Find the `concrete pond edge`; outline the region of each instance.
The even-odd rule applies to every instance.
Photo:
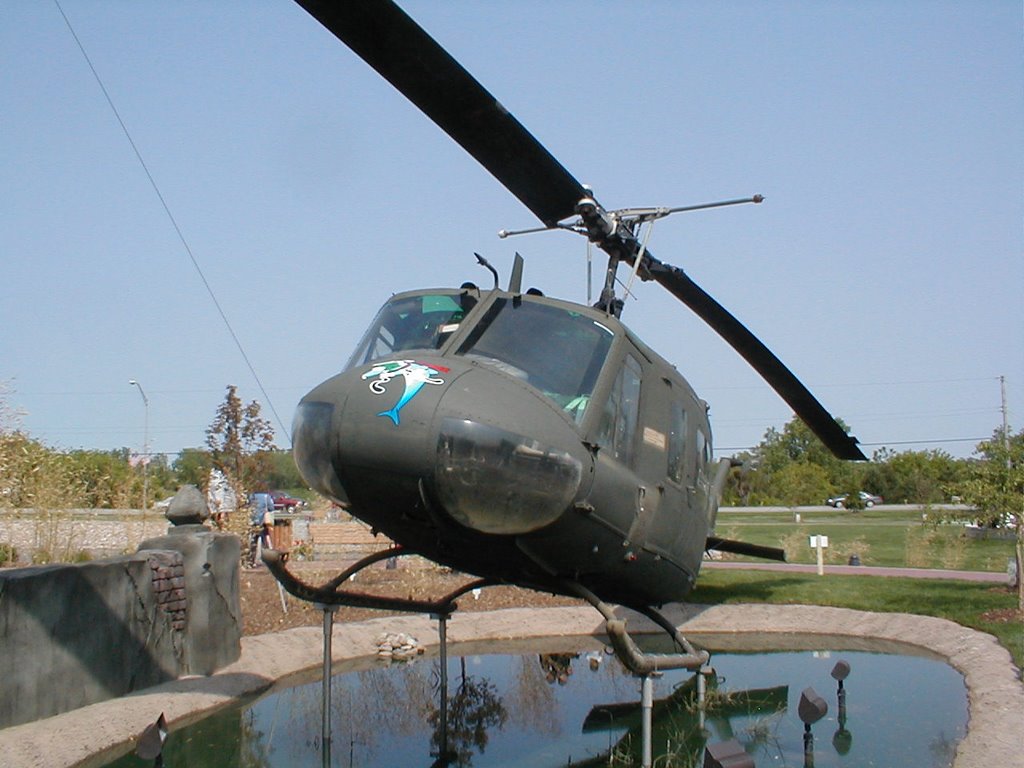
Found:
[[[818,606],[745,604],[712,606],[678,605],[665,607],[665,615],[691,637],[721,650],[733,647],[746,649],[823,646],[838,649],[877,648],[877,642],[944,660],[963,675],[968,698],[969,718],[967,735],[957,746],[954,768],[1024,767],[1024,683],[1008,652],[992,636],[943,619],[902,613],[879,613]],[[209,677],[188,677],[38,721],[0,730],[0,755],[6,768],[95,768],[115,758],[163,711],[172,731],[240,701],[317,676],[322,668],[323,636],[322,627],[303,627],[243,639],[240,660]],[[483,651],[493,641],[603,636],[603,619],[590,607],[515,608],[483,613],[455,613],[447,624],[451,654]],[[437,623],[425,616],[401,615],[333,626],[333,657],[336,673],[355,662],[374,663],[377,638],[386,631],[412,634],[429,649],[437,650]],[[631,631],[638,633],[659,631],[646,618],[624,611]]]

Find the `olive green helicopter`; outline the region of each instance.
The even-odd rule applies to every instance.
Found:
[[[449,614],[455,597],[486,584],[508,584],[582,598],[603,612],[617,652],[635,670],[698,665],[704,659],[656,608],[688,597],[708,549],[784,560],[782,550],[714,537],[715,517],[731,460],[714,461],[708,407],[677,370],[620,321],[623,300],[614,292],[620,265],[641,280],[658,282],[705,321],[755,368],[834,454],[844,459],[864,460],[858,444],[760,340],[678,268],[657,260],[640,237],[641,225],[680,210],[762,201],[759,196],[688,208],[607,210],[500,103],[399,7],[388,0],[297,0],[301,6],[409,99],[491,173],[549,229],[577,231],[609,256],[601,297],[592,307],[522,289],[522,261],[518,254],[506,289],[494,285],[411,291],[392,296],[371,323],[342,372],[315,387],[298,404],[293,427],[294,458],[306,483],[397,543],[397,547],[364,559],[325,585],[311,586],[292,574],[282,553],[265,552],[265,560],[286,590],[320,605],[344,604]],[[341,588],[362,567],[398,554],[416,554],[480,579],[435,602],[400,601]],[[674,637],[684,651],[675,662],[648,662],[636,650],[610,604],[624,605],[649,617]]]

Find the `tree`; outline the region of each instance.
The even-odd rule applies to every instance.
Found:
[[[21,427],[23,412],[10,406],[8,400],[11,390],[9,383],[0,380],[0,506],[15,508],[34,508],[38,510],[56,510],[80,506],[83,498],[83,486],[74,467],[65,455],[30,437]]]
[[[266,479],[270,488],[287,489],[293,491],[307,487],[304,482],[295,464],[294,458],[290,450],[278,450],[267,454],[269,468]]]
[[[895,503],[935,504],[947,500],[952,488],[965,478],[970,461],[954,458],[941,450],[895,452],[885,448],[876,451],[870,463],[849,462],[836,459],[803,422],[794,417],[782,430],[768,429],[763,440],[753,451],[735,457],[744,463],[743,470],[733,470],[725,490],[724,502],[735,504],[816,504],[836,493],[848,493],[848,507],[855,508],[859,491],[869,491]],[[807,469],[817,467],[821,472]]]
[[[806,463],[815,464],[824,468],[832,475],[840,473],[845,463],[833,455],[802,420],[794,416],[784,427],[782,431],[771,428],[766,432],[763,440],[756,450],[760,457],[762,468],[774,473],[790,463]],[[840,425],[847,432],[848,428],[840,421]]]
[[[962,499],[976,509],[983,524],[994,527],[1012,524],[1016,531],[1016,565],[1019,608],[1024,611],[1024,581],[1021,570],[1024,553],[1024,430],[1013,434],[1000,428],[994,433],[992,438],[979,444],[975,452],[980,458],[970,464],[967,478],[956,485],[955,490]]]
[[[213,462],[211,454],[208,450],[198,448],[185,448],[179,454],[172,467],[179,485],[191,484],[201,488],[206,485]]]
[[[773,485],[779,502],[789,507],[811,503],[820,503],[832,493],[832,487],[827,470],[822,466],[808,462],[788,464],[773,475]]]
[[[743,470],[731,472],[724,496],[726,500],[740,500],[747,504],[783,504],[787,505],[820,504],[838,488],[858,483],[863,471],[860,466],[836,458],[801,420],[794,416],[781,431],[771,428],[765,433],[763,441],[749,454],[739,457],[745,464]]]
[[[865,487],[883,496],[888,502],[930,504],[940,503],[948,500],[949,488],[964,479],[968,462],[959,460],[940,450],[894,452],[884,448],[875,452],[871,464],[866,468],[864,480]]]
[[[243,406],[235,385],[228,385],[224,401],[218,407],[214,420],[206,431],[206,444],[210,452],[213,465],[225,473],[241,492],[239,497],[244,499],[244,493],[263,487],[269,468],[268,453],[274,449],[274,432],[270,422],[260,415],[261,407],[255,400]]]
[[[84,506],[85,488],[74,465],[65,454],[50,448],[20,431],[4,431],[0,428],[0,505],[13,508],[33,508],[40,511],[61,510]]]
[[[472,764],[473,749],[483,754],[489,741],[488,729],[496,727],[501,731],[508,717],[508,713],[493,683],[487,678],[468,675],[465,657],[461,657],[461,679],[455,694],[448,697],[446,709],[447,721],[442,719],[440,710],[431,706],[428,712],[428,720],[435,729],[431,739],[433,748],[444,757],[454,758],[458,764],[468,766]],[[440,691],[439,695],[446,695],[446,691]]]

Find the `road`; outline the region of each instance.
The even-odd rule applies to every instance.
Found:
[[[738,513],[781,513],[838,512],[842,511],[824,504],[819,505],[793,506],[723,506],[719,508],[719,514]],[[932,512],[945,512],[958,511],[966,513],[973,512],[972,508],[966,505],[958,504],[880,504],[870,508],[874,511],[885,511],[900,512],[915,511],[923,513]]]

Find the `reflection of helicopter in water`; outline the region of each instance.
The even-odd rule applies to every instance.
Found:
[[[670,695],[652,701],[652,732],[648,742],[667,748],[671,745],[687,754],[697,754],[713,738],[721,742],[735,738],[735,719],[767,718],[785,713],[788,701],[788,685],[781,685],[768,688],[718,692],[719,678],[713,673],[704,677],[705,688],[701,684],[701,674],[694,675],[675,687]],[[643,725],[640,701],[593,706],[581,727],[584,733],[605,731],[622,734],[607,753],[568,764],[575,768],[607,766],[613,755],[637,754],[641,749]]]
[[[640,225],[671,212],[665,209],[606,211],[488,92],[393,2],[298,2],[443,128],[549,227],[579,231],[610,256],[601,299],[594,308],[547,297],[521,286],[522,262],[518,258],[507,290],[472,286],[400,293],[383,305],[343,372],[314,388],[297,407],[293,438],[295,460],[307,482],[410,552],[489,580],[586,598],[611,618],[605,600],[638,609],[673,631],[651,606],[684,599],[693,587],[706,547],[782,559],[781,551],[713,537],[718,500],[730,463],[713,464],[708,408],[681,375],[618,320],[623,303],[614,293],[618,265],[629,265],[640,279],[659,282],[713,327],[757,369],[831,450],[845,459],[864,459],[856,444],[783,364],[751,333],[680,270],[657,260],[638,239]],[[331,600],[343,577],[318,590],[301,584],[276,562],[270,563],[287,588],[309,600]]]

